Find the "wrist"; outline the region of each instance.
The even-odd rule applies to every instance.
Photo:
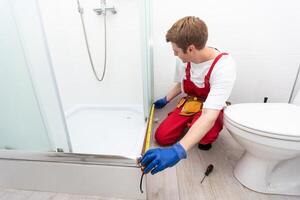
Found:
[[[171,100],[171,98],[167,96],[165,96],[165,99],[168,104]]]
[[[174,143],[173,148],[177,154],[180,159],[185,159],[187,156],[186,151],[180,143],[179,142],[175,144]]]
[[[164,96],[166,97],[164,98],[166,103],[169,103],[169,99],[168,96]]]

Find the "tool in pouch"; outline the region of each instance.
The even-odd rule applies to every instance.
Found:
[[[152,105],[149,118],[146,134],[145,140],[144,143],[144,147],[140,157],[137,160],[138,165],[141,169],[142,173],[140,180],[140,190],[142,194],[143,192],[142,186],[143,180],[143,178],[145,174],[144,171],[145,167],[141,165],[141,160],[146,151],[149,149],[150,145],[150,139],[152,127],[152,122],[154,110],[154,104],[152,104]]]
[[[196,113],[201,111],[202,109],[203,103],[203,99],[198,97],[188,96],[186,96],[181,99],[177,105],[177,108],[181,108],[182,106],[181,112],[179,114],[183,116],[190,116],[195,114]]]

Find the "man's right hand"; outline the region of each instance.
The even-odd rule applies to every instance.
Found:
[[[167,98],[166,96],[162,98],[157,100],[157,101],[154,102],[155,108],[159,108],[158,109],[162,108],[168,103]]]

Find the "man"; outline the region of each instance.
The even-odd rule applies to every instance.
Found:
[[[182,159],[187,157],[186,152],[198,143],[198,148],[202,150],[209,150],[212,144],[217,138],[219,133],[223,127],[223,110],[226,101],[229,97],[235,81],[236,75],[235,64],[231,56],[226,53],[221,53],[217,49],[206,46],[208,35],[207,25],[197,17],[188,16],[177,21],[169,30],[166,35],[166,40],[171,43],[174,53],[179,59],[176,64],[176,69],[175,78],[176,84],[164,98],[158,100],[154,103],[156,108],[162,108],[175,97],[182,92],[186,93],[186,97],[182,98],[176,107],[159,126],[156,131],[155,136],[157,143],[163,146],[173,145],[166,148],[149,149],[141,159],[141,164],[145,167],[144,172],[154,174],[168,167],[172,167]],[[188,131],[182,139],[180,139],[187,127]]]

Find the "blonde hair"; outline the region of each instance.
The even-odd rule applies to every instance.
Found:
[[[175,43],[178,47],[182,49],[185,54],[188,46],[193,44],[196,48],[196,49],[200,50],[205,47],[208,37],[208,30],[206,25],[204,21],[203,21],[197,17],[192,16],[188,16],[178,20],[168,31],[166,35],[166,41],[169,42]]]

